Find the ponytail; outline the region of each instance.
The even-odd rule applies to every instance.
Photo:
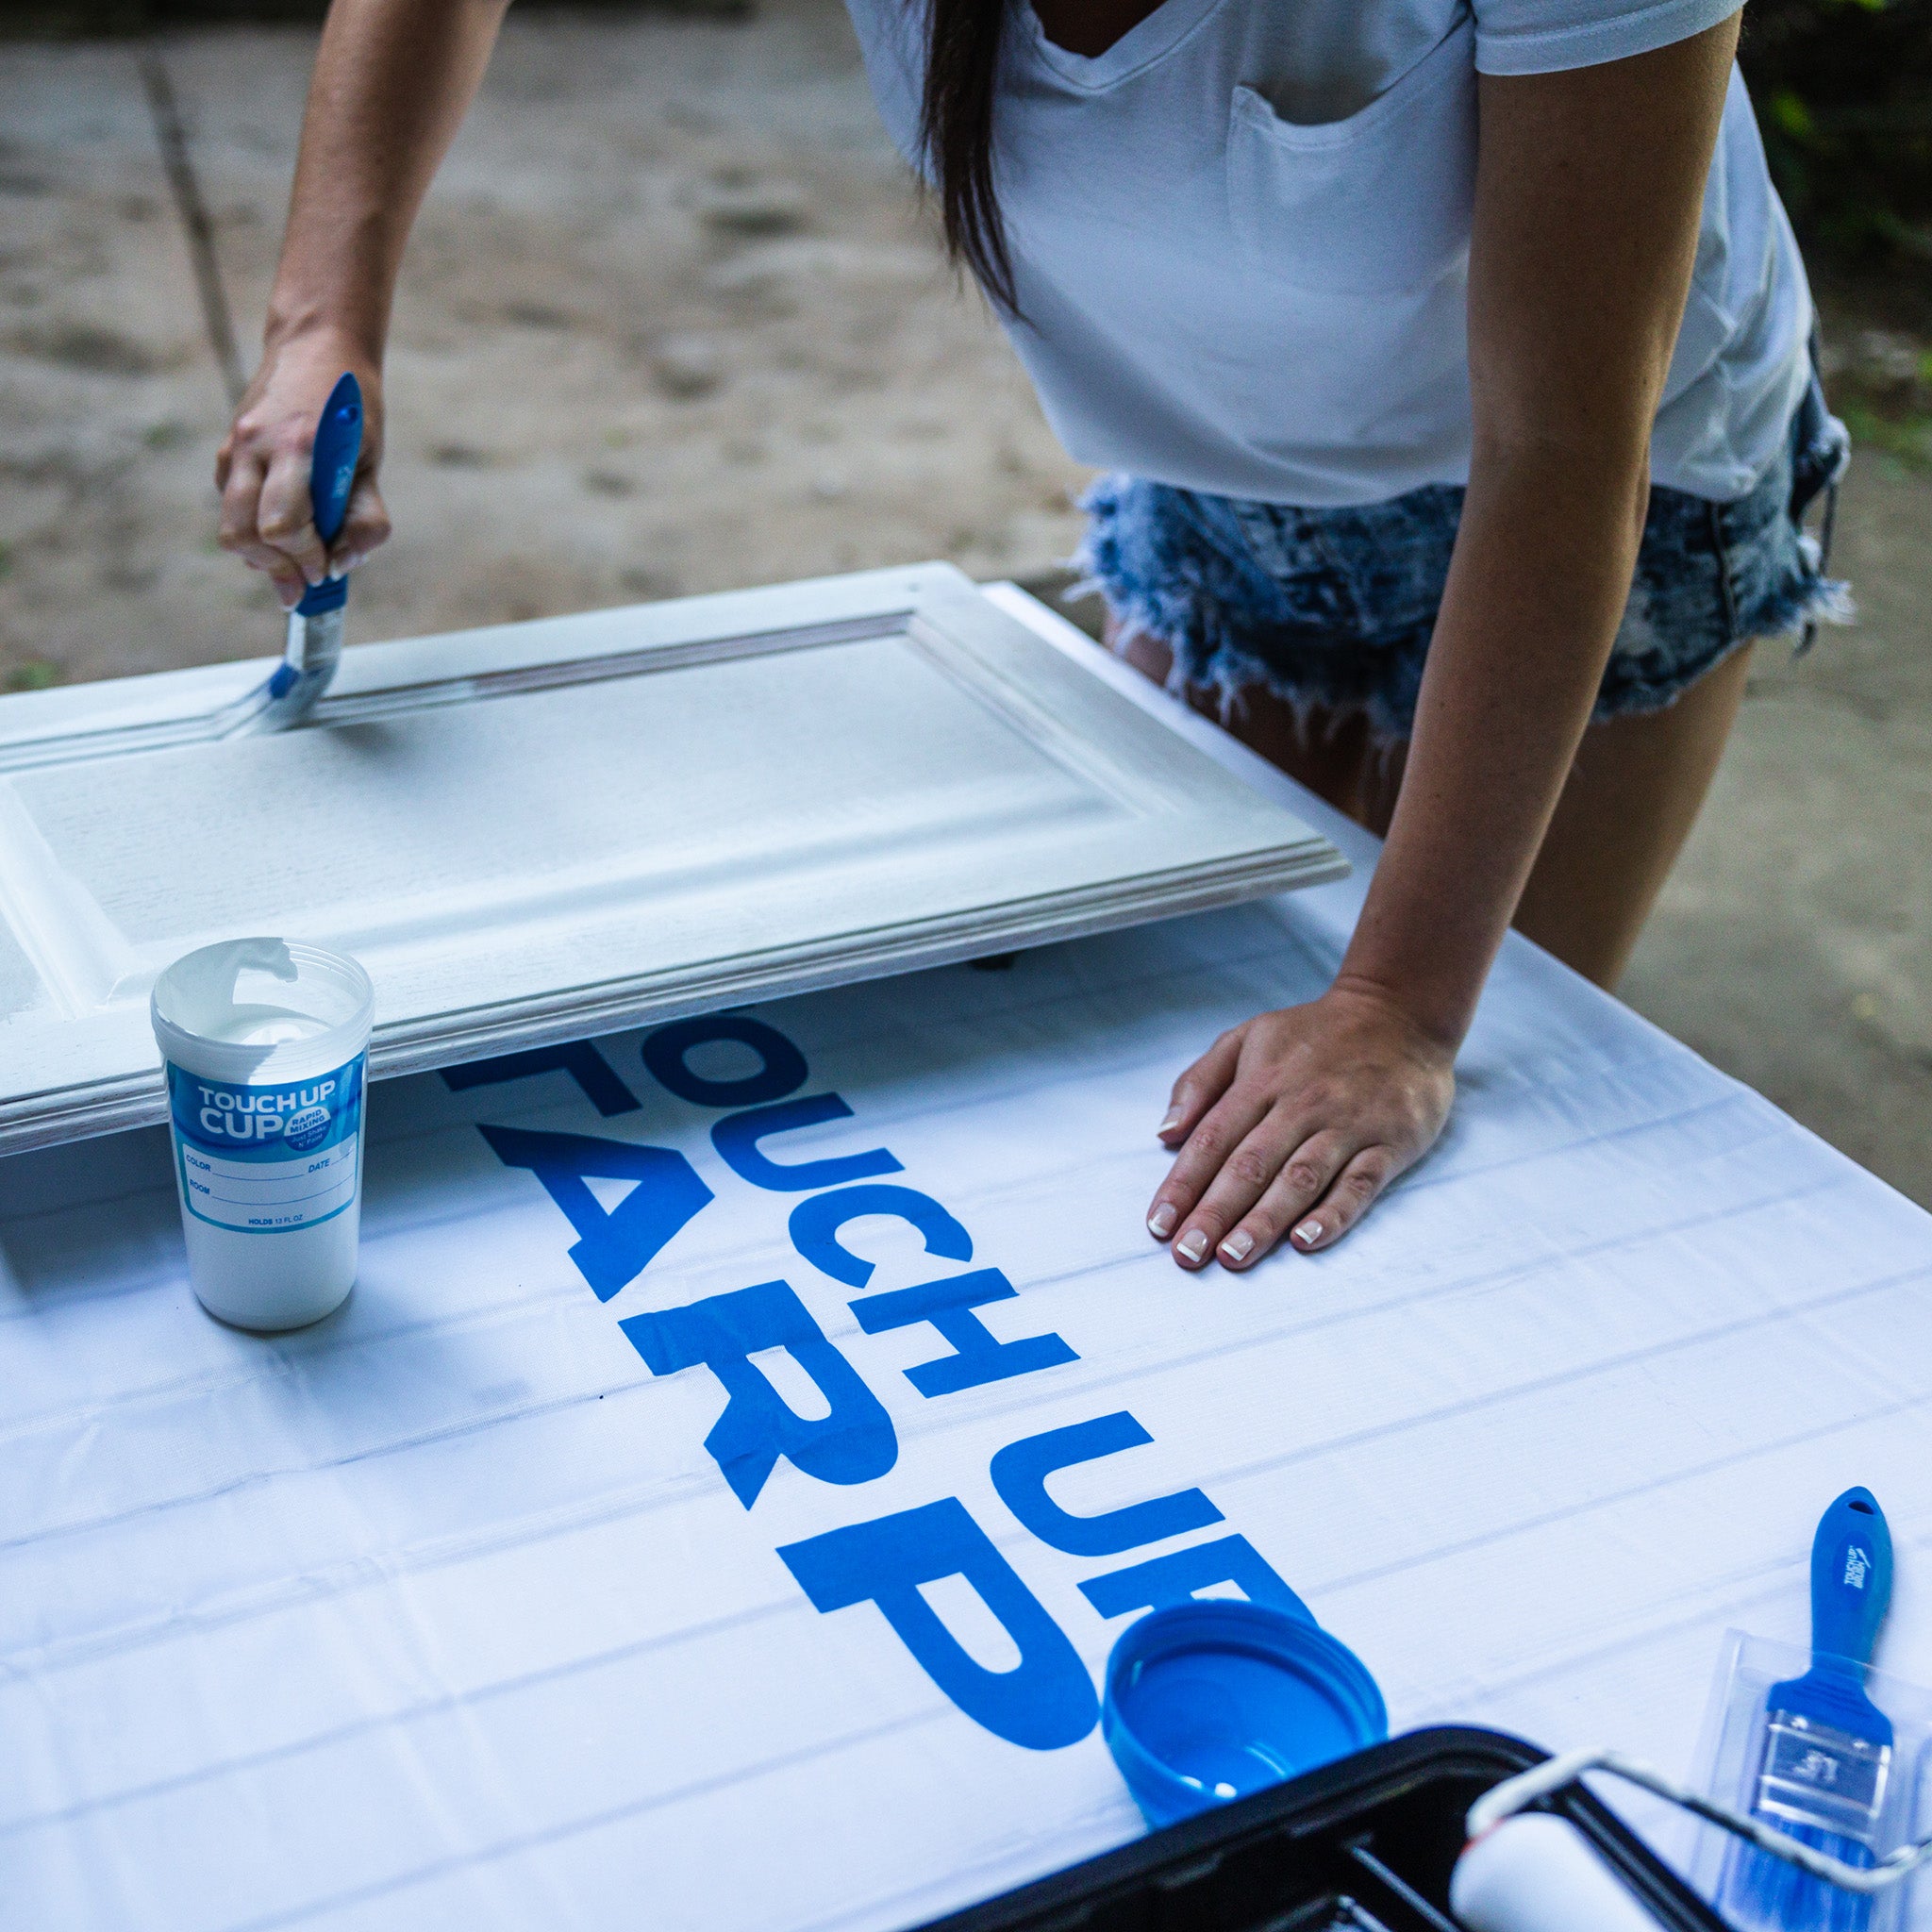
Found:
[[[1010,316],[1018,313],[1014,276],[995,189],[993,160],[994,98],[1008,0],[928,0],[927,51],[920,131],[922,152],[937,188],[948,254],[970,270],[989,297]]]

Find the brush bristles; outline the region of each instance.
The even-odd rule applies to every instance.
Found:
[[[1744,1932],[1867,1932],[1873,1913],[1874,1898],[1830,1884],[1757,1848],[1740,1842],[1730,1849],[1720,1890],[1721,1907]],[[1875,1862],[1870,1847],[1863,1842],[1811,1826],[1779,1824],[1779,1829],[1794,1840],[1859,1869],[1868,1869]]]
[[[1752,1807],[1753,1817],[1789,1838],[1859,1870],[1873,1867],[1892,1758],[1890,1724],[1856,1690],[1815,1669],[1807,1678],[1772,1688],[1763,1752]],[[1724,1910],[1751,1932],[1866,1932],[1873,1915],[1873,1897],[1843,1889],[1755,1847],[1739,1844],[1729,1851],[1720,1893]]]

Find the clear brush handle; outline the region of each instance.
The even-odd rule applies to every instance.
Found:
[[[1814,1658],[1842,1659],[1861,1668],[1869,1664],[1890,1604],[1893,1565],[1892,1547],[1887,1522],[1869,1490],[1855,1486],[1837,1498],[1823,1515],[1813,1541],[1810,1577],[1812,1647]]]

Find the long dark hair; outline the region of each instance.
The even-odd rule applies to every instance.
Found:
[[[939,196],[947,250],[955,261],[967,267],[992,300],[1011,316],[1018,313],[1014,278],[994,181],[993,124],[994,97],[1008,0],[928,0],[926,61],[921,121],[921,146]]]

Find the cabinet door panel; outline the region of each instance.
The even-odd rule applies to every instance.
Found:
[[[1114,926],[1338,875],[1335,850],[1013,620],[941,565],[351,650],[336,690],[299,730],[197,742],[192,721],[253,669],[225,666],[0,703],[0,747],[32,745],[35,759],[0,779],[0,1149],[72,1138],[161,1116],[145,1003],[156,974],[188,949],[247,932],[300,937],[355,953],[378,990],[373,1071],[387,1074]],[[182,742],[105,756],[77,733],[148,716],[185,721]]]

